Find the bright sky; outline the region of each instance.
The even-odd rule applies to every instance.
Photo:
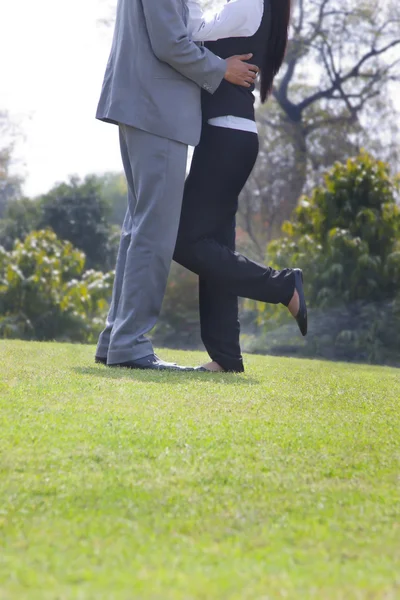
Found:
[[[20,124],[26,139],[17,146],[18,157],[21,161],[19,168],[26,176],[25,194],[34,195],[47,191],[56,181],[64,181],[69,174],[85,175],[90,172],[99,172],[121,169],[116,127],[98,122],[94,116],[110,46],[111,32],[97,21],[108,14],[108,4],[100,0],[70,0],[63,2],[55,0],[0,0],[0,110],[6,109]]]

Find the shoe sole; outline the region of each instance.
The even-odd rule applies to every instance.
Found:
[[[153,371],[182,372],[193,372],[196,370],[193,368],[188,368],[190,367],[185,368],[167,367],[146,367],[120,363],[122,364],[117,364],[107,365],[111,368],[121,368],[133,370]]]

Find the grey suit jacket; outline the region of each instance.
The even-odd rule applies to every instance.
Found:
[[[191,145],[197,145],[200,139],[201,127],[201,87],[212,94],[219,86],[225,74],[226,62],[190,40],[187,28],[188,11],[185,0],[119,0],[114,37],[97,112],[97,118],[104,121],[129,125],[160,136]]]

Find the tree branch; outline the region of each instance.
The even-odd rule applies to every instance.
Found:
[[[359,70],[368,60],[374,57],[380,56],[384,53],[400,44],[400,39],[391,42],[384,47],[378,50],[372,49],[364,55],[350,71],[344,75],[335,74],[335,78],[330,87],[319,91],[306,98],[294,107],[301,112],[302,112],[312,104],[319,100],[324,98],[328,99],[332,98],[335,91],[339,91],[343,96],[343,100],[346,94],[343,91],[343,84],[353,78],[360,76]]]

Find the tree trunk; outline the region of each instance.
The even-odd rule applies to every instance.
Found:
[[[294,172],[290,178],[290,183],[285,200],[282,206],[282,221],[290,219],[293,211],[296,207],[299,199],[304,191],[307,180],[307,139],[302,122],[291,121],[287,124],[291,131],[291,138],[293,142],[294,160]]]

